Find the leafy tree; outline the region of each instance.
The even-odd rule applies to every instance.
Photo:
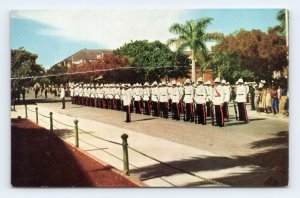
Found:
[[[186,24],[181,24],[177,23],[173,24],[169,29],[170,32],[175,34],[178,35],[178,38],[169,39],[167,43],[169,44],[167,45],[175,44],[178,48],[179,52],[186,49],[190,49],[192,53],[191,55],[192,67],[192,81],[195,82],[195,70],[197,53],[198,54],[204,58],[204,61],[207,56],[208,50],[206,44],[207,41],[214,41],[218,40],[222,38],[222,34],[218,33],[207,33],[206,30],[207,26],[210,24],[213,19],[211,18],[200,18],[202,19],[194,20],[189,20],[184,23]]]
[[[39,57],[37,55],[32,53],[28,51],[23,47],[20,48],[11,50],[11,76],[14,77],[38,76],[43,75],[45,72],[44,68],[40,65],[36,63],[36,59]],[[14,80],[12,83],[13,86],[24,86],[33,85],[34,83],[34,79],[26,79],[22,80]]]
[[[82,74],[80,74],[70,75],[71,80],[77,82],[82,82],[80,81],[86,82],[95,81],[100,75],[105,76],[105,80],[111,82],[115,76],[117,82],[118,81],[117,79],[121,77],[120,67],[121,68],[122,68],[128,65],[128,61],[127,58],[107,54],[102,58],[92,62],[84,62],[83,64],[79,65],[74,64],[70,66],[72,67],[67,68],[67,72],[70,73],[78,72],[82,72]],[[95,71],[93,72],[84,73],[88,71]],[[110,71],[108,70],[113,69]]]
[[[60,63],[59,63],[57,64],[56,64],[49,69],[47,70],[47,74],[63,74],[67,72],[67,66]],[[56,76],[50,77],[52,76],[47,77],[51,80],[52,83],[57,84],[65,84],[70,81],[70,76],[65,75],[59,75],[61,76]]]
[[[164,44],[159,41],[149,42],[146,40],[141,40],[137,41],[133,41],[125,44],[113,52],[114,54],[119,56],[126,57],[129,61],[129,66],[134,67],[141,68],[136,72],[140,71],[140,75],[143,75],[139,82],[159,80],[166,77],[169,78],[176,78],[186,76],[188,71],[188,67],[186,67],[189,63],[188,57],[184,54],[180,52],[172,52],[168,46]]]
[[[256,77],[255,76],[254,72],[245,67],[237,57],[236,59],[236,55],[226,52],[217,52],[209,55],[209,61],[207,61],[207,67],[213,68],[213,70],[212,74],[213,78],[220,77],[233,84],[235,83],[237,79],[242,78],[246,81],[250,81],[254,79]]]
[[[229,64],[236,69],[246,71],[242,76],[245,75],[249,78],[251,78],[253,72],[254,75],[252,80],[259,80],[261,79],[270,80],[274,70],[282,71],[288,65],[287,56],[287,48],[285,44],[285,37],[277,34],[273,31],[269,31],[267,34],[258,30],[253,30],[251,31],[241,31],[234,35],[232,34],[225,37],[215,46],[214,45],[213,50],[214,58],[220,62],[220,66],[224,75],[224,71]]]

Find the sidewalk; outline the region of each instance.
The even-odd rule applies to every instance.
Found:
[[[60,104],[39,104],[39,112],[48,116],[50,111],[54,112],[54,119],[67,124],[71,127],[67,127],[55,122],[56,129],[65,129],[54,131],[67,142],[74,144],[73,132],[68,130],[73,128],[73,122],[75,118],[79,120],[79,128],[89,131],[94,135],[121,143],[120,136],[124,133],[129,135],[128,142],[130,146],[144,153],[174,166],[199,175],[205,178],[215,180],[233,186],[259,186],[264,185],[265,179],[271,176],[283,181],[281,185],[285,185],[286,180],[283,175],[278,172],[271,170],[268,164],[269,158],[273,158],[273,153],[267,153],[268,147],[261,146],[257,147],[250,146],[267,138],[272,138],[282,131],[287,130],[288,122],[282,120],[280,125],[269,129],[273,122],[265,120],[266,124],[261,126],[261,130],[266,129],[265,133],[252,129],[264,118],[252,118],[249,125],[242,124],[231,121],[231,125],[223,128],[213,127],[210,125],[202,126],[169,120],[148,118],[143,115],[133,115],[133,120],[141,120],[141,122],[135,122],[128,124],[124,123],[124,113],[120,112],[72,105],[68,102],[66,110],[60,110]],[[144,182],[146,185],[154,187],[170,187],[174,186],[178,187],[219,186],[184,173],[181,173],[133,151],[129,149],[130,174],[134,177]],[[79,133],[80,148],[92,155],[121,170],[123,165],[122,160],[122,147],[98,139],[88,134]],[[41,126],[49,127],[49,119],[39,116],[39,122]],[[17,112],[12,112],[12,117],[19,115],[24,115],[24,107],[18,105]],[[35,121],[35,113],[28,111],[29,118]],[[255,161],[258,157],[263,158],[259,161]],[[28,106],[31,110],[35,106]],[[275,166],[279,164],[271,164]]]
[[[79,150],[69,145],[47,130],[37,125],[26,119],[12,119],[12,186],[17,187],[85,187],[138,187],[138,185],[115,171],[111,166],[97,161],[84,154]]]

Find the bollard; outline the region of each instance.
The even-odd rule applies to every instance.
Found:
[[[27,109],[27,105],[25,103],[25,118],[28,118]]]
[[[124,134],[120,137],[122,138],[123,154],[123,174],[128,175],[129,175],[129,165],[128,150],[128,145],[127,141],[128,135],[126,134]]]
[[[75,144],[77,148],[79,147],[79,143],[78,130],[78,120],[75,119],[74,121],[75,125]]]
[[[35,108],[36,112],[36,124],[38,124],[38,107]]]
[[[53,115],[52,117],[53,113],[52,112],[48,113],[50,114],[50,132],[53,132]]]

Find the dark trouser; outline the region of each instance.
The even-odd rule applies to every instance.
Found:
[[[153,116],[154,116],[158,117],[159,115],[159,106],[158,102],[152,102],[153,110]]]
[[[206,115],[205,104],[196,104],[196,114],[198,119],[197,121],[198,125],[199,123],[204,124],[206,124]]]
[[[247,116],[246,103],[240,102],[238,102],[239,119],[241,121],[247,121]]]
[[[120,99],[116,99],[116,107],[119,112],[121,109],[121,100]]]
[[[227,101],[226,103],[225,101],[222,106],[222,110],[223,112],[224,118],[227,117],[225,118],[229,119],[228,104]]]
[[[191,103],[186,103],[186,121],[190,121],[193,122],[194,121],[194,117],[193,104]]]
[[[135,113],[141,114],[142,113],[141,102],[142,101],[134,101],[135,111]]]
[[[224,125],[224,117],[222,109],[222,105],[214,105],[215,109],[215,113],[217,125],[223,127]]]
[[[160,102],[161,109],[162,111],[163,117],[167,119],[168,117],[168,102]]]
[[[180,120],[180,113],[179,110],[180,112],[179,106],[180,105],[176,103],[172,103],[172,119]]]
[[[255,105],[256,107],[255,100],[255,95],[254,94],[250,94],[251,110],[255,110]]]
[[[171,109],[172,104],[172,100],[170,98],[168,101],[168,105],[169,109],[168,109],[171,113],[172,107]]]
[[[131,122],[131,117],[130,106],[126,105],[125,107],[124,105],[124,109],[126,112],[126,122]]]
[[[150,115],[150,102],[148,101],[144,101],[145,114],[148,115]]]
[[[63,97],[62,100],[62,109],[65,109],[65,97]]]
[[[47,91],[45,91],[45,98],[47,98]],[[72,104],[73,104],[73,103],[72,102]]]
[[[207,116],[210,117],[211,115],[211,106],[210,108],[211,104],[210,102],[206,102]]]

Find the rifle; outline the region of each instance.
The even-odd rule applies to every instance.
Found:
[[[234,99],[233,101],[234,109],[236,120],[238,120],[237,111],[236,103]]]
[[[214,106],[212,102],[211,102],[210,106],[211,110],[211,116],[212,124],[214,127]]]

